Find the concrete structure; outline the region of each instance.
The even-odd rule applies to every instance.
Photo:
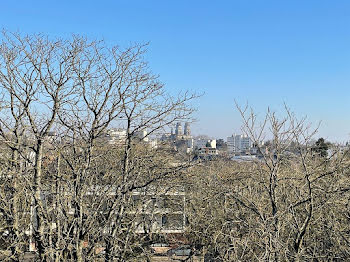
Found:
[[[149,139],[148,134],[146,129],[143,130],[135,132],[135,137],[137,137],[141,140],[145,142],[149,142]]]
[[[172,133],[164,133],[163,135],[162,133],[162,137],[161,135],[160,141],[171,141],[173,136],[175,135]]]
[[[192,138],[191,134],[190,127],[189,123],[186,122],[184,126],[184,133],[182,126],[180,122],[179,122],[176,124],[175,133],[173,133],[173,129],[172,128],[171,139],[174,140],[187,140]]]
[[[195,139],[193,142],[195,150],[196,149],[198,149],[206,147],[216,148],[216,140],[206,139]]]
[[[182,126],[180,122],[179,122],[176,124],[175,135],[179,136],[183,135],[183,131]]]
[[[191,135],[190,126],[188,122],[186,122],[184,128],[184,135],[189,136]]]
[[[160,139],[162,141],[166,141],[172,143],[172,145],[174,145],[175,150],[179,150],[188,153],[193,151],[193,139],[191,135],[190,127],[190,123],[185,123],[184,128],[185,132],[183,132],[182,124],[178,121],[175,128],[175,133],[173,128],[171,128],[171,133],[164,133]]]
[[[250,138],[248,136],[244,135],[233,135],[227,138],[227,147],[228,153],[243,153],[247,151],[249,151],[252,146],[252,142]]]
[[[120,145],[125,143],[127,136],[126,130],[122,129],[114,129],[114,128],[106,131],[102,137],[108,144],[113,145],[113,144]]]
[[[175,234],[184,233],[185,225],[185,192],[183,187],[177,187],[177,189],[170,189],[166,187],[157,192],[151,189],[145,190],[133,191],[133,205],[135,209],[134,212],[140,215],[139,227],[136,230],[137,233],[144,233],[146,228],[151,232],[158,233]]]
[[[188,139],[187,142],[187,146],[189,149],[193,149],[194,147],[194,139],[192,138],[190,139]]]
[[[218,150],[216,148],[208,147],[203,147],[199,149],[198,152],[200,156],[211,156],[218,155]]]

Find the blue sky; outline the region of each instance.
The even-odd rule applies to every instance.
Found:
[[[195,133],[224,138],[240,130],[241,121],[234,104],[234,100],[241,104],[248,102],[261,116],[268,107],[280,111],[285,103],[300,117],[307,115],[313,123],[322,122],[318,136],[322,136],[333,141],[345,141],[350,139],[350,1],[346,0],[292,0],[288,1],[250,0],[213,1],[167,0],[64,1],[18,1],[3,0],[0,6],[0,27],[13,31],[18,30],[23,33],[41,32],[53,36],[68,37],[73,33],[106,40],[109,44],[125,46],[136,42],[149,43],[147,58],[153,71],[157,73],[170,91],[189,90],[206,93],[194,103],[198,110],[195,116],[198,121],[192,128]]]

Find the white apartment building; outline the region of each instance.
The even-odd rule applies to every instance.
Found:
[[[252,145],[252,141],[251,140],[248,136],[244,135],[233,135],[227,138],[227,147],[228,153],[241,153],[246,151],[250,149]]]
[[[133,191],[133,206],[134,210],[130,213],[138,214],[136,220],[139,224],[136,230],[137,233],[144,233],[146,229],[155,233],[183,233],[185,228],[185,203],[186,201],[184,188],[179,186],[171,189],[166,186],[163,188],[159,188],[155,190],[151,188],[147,188],[140,190]]]
[[[124,144],[127,137],[127,135],[126,130],[122,129],[116,129],[112,128],[112,129],[107,130],[103,136],[103,138],[107,143],[111,145],[115,144],[119,145]]]
[[[193,142],[193,144],[194,148],[198,149],[206,147],[216,148],[216,140],[206,139],[195,139]]]
[[[141,140],[145,142],[149,142],[149,139],[148,134],[146,129],[143,129],[143,130],[135,132],[135,137],[137,137]]]

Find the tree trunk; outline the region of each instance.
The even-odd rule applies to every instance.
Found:
[[[38,254],[41,261],[45,261],[44,256],[45,252],[44,239],[44,227],[42,211],[43,206],[41,197],[42,197],[41,185],[42,171],[42,164],[43,146],[42,141],[40,138],[37,142],[36,154],[35,159],[34,182],[34,215],[36,218],[36,226],[34,226],[34,238]]]

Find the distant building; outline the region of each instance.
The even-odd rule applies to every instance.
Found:
[[[114,129],[109,129],[103,134],[102,139],[106,141],[107,143],[111,145],[115,144],[116,145],[120,145],[125,144],[126,139],[127,137],[127,133],[125,129],[116,129],[112,128]]]
[[[187,147],[191,149],[195,148],[194,147],[194,139],[192,138],[190,139],[188,139],[187,142]]]
[[[180,122],[179,122],[176,124],[175,135],[179,136],[183,135],[183,131],[182,126]]]
[[[135,137],[136,137],[145,142],[149,142],[149,139],[148,134],[146,129],[143,129],[143,130],[135,132]]]
[[[160,139],[162,141],[169,141],[173,139],[171,138],[175,135],[172,133],[166,133],[162,134],[162,135]]]
[[[252,146],[252,142],[250,138],[248,136],[244,135],[233,135],[227,138],[227,147],[228,153],[243,153],[247,151],[249,151]]]
[[[198,154],[201,156],[211,156],[218,155],[218,150],[215,148],[207,147],[203,147],[198,150]]]
[[[189,136],[191,135],[190,126],[188,122],[185,123],[184,131],[184,135]]]
[[[173,141],[186,140],[191,140],[192,138],[190,128],[190,124],[185,122],[184,129],[185,132],[183,132],[183,128],[181,123],[179,121],[176,125],[175,129],[175,133],[173,128],[171,128],[171,132],[170,134],[168,133],[162,135],[161,140],[164,141]]]
[[[216,140],[208,139],[196,139],[194,141],[193,140],[194,148],[198,149],[203,148],[205,147],[216,148]]]
[[[171,128],[171,133],[166,133],[162,135],[160,139],[161,141],[165,141],[172,144],[173,145],[175,150],[185,152],[187,153],[192,152],[193,148],[193,139],[191,135],[190,127],[190,123],[185,123],[184,128],[183,130],[182,124],[178,121],[175,128],[175,133],[173,128]]]
[[[140,221],[137,221],[138,226],[136,230],[137,233],[144,233],[146,228],[149,231],[154,232],[170,234],[183,233],[185,228],[185,189],[179,186],[175,189],[170,189],[166,187],[159,192],[155,189],[148,188],[146,189],[133,191],[133,204],[134,210],[132,211],[140,214]]]

